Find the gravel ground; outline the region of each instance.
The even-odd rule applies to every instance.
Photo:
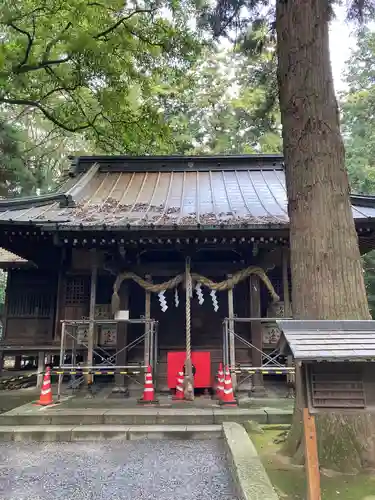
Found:
[[[220,440],[192,441],[151,440],[147,441],[102,442],[94,443],[32,443],[28,444],[0,443],[0,500],[152,500],[238,500],[224,454],[224,446]]]

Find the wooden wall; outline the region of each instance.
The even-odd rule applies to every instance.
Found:
[[[365,363],[363,374],[363,381],[365,394],[366,404],[367,407],[375,407],[375,367],[373,363]]]
[[[7,292],[7,303],[5,325],[5,333],[4,340],[7,344],[28,345],[42,344],[50,343],[53,338],[53,334],[56,299],[57,273],[51,273],[50,271],[32,270],[13,270],[9,271],[9,276]]]
[[[17,270],[10,271],[5,342],[14,345],[49,344],[53,342],[59,343],[61,319],[81,319],[89,316],[90,276],[90,257],[85,250],[73,250],[69,259],[61,269],[53,272],[39,269]],[[217,294],[219,309],[216,313],[213,309],[208,289],[203,289],[205,302],[199,306],[195,293],[191,305],[192,319],[191,334],[193,350],[210,350],[214,360],[221,360],[222,340],[222,321],[228,314],[228,295],[226,291]],[[162,358],[168,350],[183,350],[185,345],[185,292],[181,286],[179,292],[179,307],[175,307],[173,290],[166,293],[168,309],[164,314],[161,310],[157,295],[152,293],[151,308],[151,317],[159,321],[159,346]],[[114,277],[103,270],[103,254],[99,252],[99,270],[96,304],[110,304]],[[245,280],[234,288],[234,314],[240,317],[249,317],[251,313],[250,308],[249,281]],[[145,291],[134,282],[129,282],[129,304],[131,318],[140,318],[145,312]],[[242,343],[236,340],[236,357],[238,362],[247,363],[251,361],[251,350]],[[249,341],[251,340],[251,329],[249,323],[237,323],[235,331]],[[128,338],[129,342],[144,332],[144,325],[128,325]],[[278,293],[282,292],[281,269],[275,269],[270,276],[276,287]],[[269,302],[269,292],[261,285],[262,316],[265,316]],[[225,269],[220,269],[222,276],[211,276],[216,281],[226,278]],[[154,281],[161,282],[172,277],[167,274],[164,278],[159,275]],[[141,347],[133,352],[134,357],[143,356]]]

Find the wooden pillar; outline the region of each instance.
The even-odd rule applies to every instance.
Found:
[[[19,371],[20,369],[21,371],[22,355],[16,355],[15,358],[14,369]]]
[[[116,347],[117,351],[116,356],[116,366],[125,366],[127,363],[127,350],[123,348],[127,345],[128,341],[127,335],[128,329],[128,324],[125,322],[119,322],[117,328],[117,342]],[[119,291],[120,301],[120,310],[129,310],[129,281],[124,281]],[[125,385],[125,375],[121,375],[120,373],[115,373],[115,385],[124,389]]]
[[[282,250],[282,273],[283,285],[284,307],[284,317],[291,317],[292,315],[290,300],[289,287],[288,269],[289,259],[289,251],[285,246]]]
[[[38,354],[38,359],[37,378],[37,386],[39,389],[42,385],[45,367],[45,353],[44,351],[40,351]]]
[[[95,329],[95,310],[96,300],[97,278],[97,266],[98,268],[96,249],[92,249],[90,252],[91,256],[91,273],[90,294],[89,317],[88,343],[87,358],[87,366],[93,366],[93,353],[95,337],[96,332]],[[88,378],[88,383],[92,383],[93,379],[92,374]]]
[[[259,368],[262,364],[262,354],[261,352],[263,348],[262,333],[262,324],[257,320],[256,322],[251,322],[251,342],[253,346],[252,353],[252,365]],[[256,318],[261,316],[260,280],[258,276],[253,274],[249,277],[250,289],[250,317]],[[265,394],[263,379],[263,375],[259,373],[253,375],[253,384],[252,391],[258,395],[263,395]]]
[[[145,323],[145,327],[144,350],[144,357],[145,365],[148,366],[150,362],[149,356],[150,340],[150,323]],[[150,320],[151,316],[151,292],[147,291],[145,291],[145,313],[144,315],[146,320]],[[151,281],[151,276],[147,275],[146,278],[147,281]]]
[[[229,319],[229,347],[230,367],[233,371],[236,365],[235,354],[235,344],[234,325],[234,319]],[[233,288],[228,288],[228,317],[233,318],[234,316],[234,303]],[[236,389],[237,385],[237,378],[235,373],[231,374],[233,389]],[[232,277],[232,275],[227,275],[228,279]]]
[[[4,351],[0,351],[0,378],[2,377],[4,368],[4,360],[5,354],[4,356]]]
[[[64,281],[65,279],[63,267],[63,259],[61,260],[60,269],[58,274],[57,291],[55,308],[56,306],[55,317],[53,336],[54,342],[60,338],[61,330],[61,324],[60,320],[65,319],[62,315],[64,304],[65,298],[64,294],[65,290]]]

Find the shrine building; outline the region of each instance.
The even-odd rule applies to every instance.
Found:
[[[233,368],[263,366],[275,350],[280,335],[275,318],[292,316],[289,258],[289,238],[287,200],[283,159],[280,155],[241,155],[237,156],[158,157],[88,156],[73,158],[70,174],[57,192],[33,197],[0,199],[0,248],[0,267],[7,271],[6,303],[2,316],[3,331],[0,343],[0,364],[4,356],[37,357],[41,368],[47,358],[57,366],[74,366],[80,362],[100,371],[100,366],[114,369],[113,384],[122,386],[128,382],[120,370],[152,364],[158,390],[174,387],[176,370],[181,369],[189,348],[195,371],[195,386],[202,389],[211,388],[219,362],[223,360]],[[375,225],[375,197],[351,195],[352,209],[362,254],[373,248]],[[265,377],[259,372],[253,383],[253,388],[262,391]]]

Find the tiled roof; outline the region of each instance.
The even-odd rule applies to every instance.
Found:
[[[131,227],[208,227],[279,227],[288,225],[286,186],[282,158],[278,156],[260,156],[190,158],[180,157],[158,158],[154,157],[132,158],[121,157],[85,158],[77,161],[77,176],[68,188],[54,195],[31,199],[7,201],[0,201],[0,222],[11,221],[17,223],[33,222],[39,224],[53,223],[63,227],[99,227],[104,225],[108,228]],[[372,198],[364,200],[356,198],[353,202],[353,214],[356,219],[375,218],[375,202]]]
[[[306,361],[333,361],[356,360],[375,360],[375,321],[371,320],[358,321],[350,320],[335,321],[331,320],[279,320],[277,322],[282,332],[280,343],[281,352],[286,352],[288,345],[295,360]]]

